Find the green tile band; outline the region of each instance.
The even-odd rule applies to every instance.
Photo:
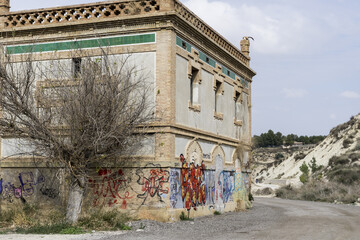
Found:
[[[190,53],[192,48],[196,49],[199,53],[200,56],[199,57],[201,60],[214,68],[216,68],[216,66],[217,62],[213,59],[187,42],[179,37],[178,35],[176,38],[176,45],[184,49]],[[236,80],[236,74],[224,66],[218,63],[222,68],[222,72],[226,75],[234,80]],[[240,78],[241,78],[241,84],[246,86],[246,88],[249,88],[249,83],[244,78],[237,76]]]
[[[151,34],[133,35],[123,36],[107,38],[102,38],[82,40],[78,40],[62,42],[42,43],[38,44],[24,45],[10,46],[6,47],[6,54],[18,54],[33,53],[70,50],[86,48],[95,48],[100,47],[115,46],[135,44],[155,43],[155,33],[149,33]]]

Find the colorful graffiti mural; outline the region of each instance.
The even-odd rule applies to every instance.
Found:
[[[227,203],[228,201],[232,201],[232,197],[234,186],[234,172],[226,171],[221,171],[218,178],[218,184],[220,187],[221,195],[220,195],[223,201],[223,203]]]
[[[196,210],[200,206],[206,206],[210,209],[213,208],[221,211],[224,210],[226,203],[234,201],[241,197],[244,201],[246,197],[246,188],[243,173],[239,172],[223,170],[223,161],[222,157],[218,156],[215,159],[215,169],[206,169],[203,161],[200,166],[193,163],[188,164],[182,153],[180,157],[181,164],[181,169],[174,168],[170,170],[170,206],[173,208],[184,208],[189,211],[192,209]]]
[[[131,199],[135,196],[130,194],[129,190],[130,186],[131,178],[125,176],[122,169],[115,170],[109,169],[99,169],[97,178],[90,178],[89,181],[93,196],[93,206],[96,207],[100,206],[102,207],[107,206],[111,207],[120,204],[122,209],[127,209],[127,200]]]
[[[181,192],[182,200],[185,205],[185,208],[189,211],[192,207],[196,211],[196,207],[201,205],[205,205],[206,201],[206,190],[204,178],[205,165],[203,161],[200,166],[198,164],[196,167],[194,162],[188,164],[185,159],[181,153],[180,160],[182,164],[180,180],[181,188]]]
[[[150,195],[150,198],[157,197],[160,202],[164,202],[163,198],[167,197],[163,195],[170,193],[169,192],[169,188],[165,186],[169,181],[170,176],[169,171],[161,169],[161,165],[157,165],[150,163],[145,166],[145,168],[137,169],[136,174],[138,177],[137,183],[142,186],[142,193],[138,194],[137,197],[143,199],[142,206]]]

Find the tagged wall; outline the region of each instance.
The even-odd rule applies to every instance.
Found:
[[[4,205],[19,207],[21,203],[32,203],[45,204],[54,203],[61,204],[62,200],[63,200],[60,195],[61,189],[64,184],[63,174],[61,169],[55,169],[51,170],[47,169],[28,169],[14,170],[15,169],[1,171],[0,176],[0,199],[3,201]]]
[[[246,196],[246,187],[245,180],[246,178],[243,173],[239,172],[223,170],[223,161],[222,157],[218,156],[215,159],[215,169],[207,169],[203,161],[200,165],[191,162],[187,162],[184,155],[180,155],[181,169],[177,169],[175,168],[170,170],[170,206],[173,208],[182,208],[188,211],[192,210],[192,209],[196,211],[198,207],[205,206],[209,209],[215,209],[218,211],[224,211],[225,205],[230,202],[243,201],[247,201]]]

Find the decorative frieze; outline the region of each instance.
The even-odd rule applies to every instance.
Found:
[[[160,9],[160,0],[132,0],[130,1],[123,1],[107,3],[105,2],[101,4],[90,4],[64,8],[48,9],[9,14],[5,17],[4,26],[6,28],[11,28],[35,25],[46,25],[56,23],[61,23],[76,22],[93,19],[101,19],[112,18],[120,16],[125,16],[143,14],[147,14],[159,11]]]

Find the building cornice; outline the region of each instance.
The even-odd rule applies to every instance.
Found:
[[[73,31],[78,29],[110,27],[129,24],[142,24],[149,21],[160,21],[175,15],[177,22],[180,18],[183,24],[192,26],[193,29],[200,33],[211,42],[221,48],[234,58],[248,66],[250,59],[246,56],[237,48],[177,0],[118,0],[116,1],[109,1],[60,7],[21,11],[0,15],[2,27],[0,29],[1,36],[6,38],[16,36],[23,36],[35,34],[41,34],[45,32],[52,31],[56,32],[63,31]]]

